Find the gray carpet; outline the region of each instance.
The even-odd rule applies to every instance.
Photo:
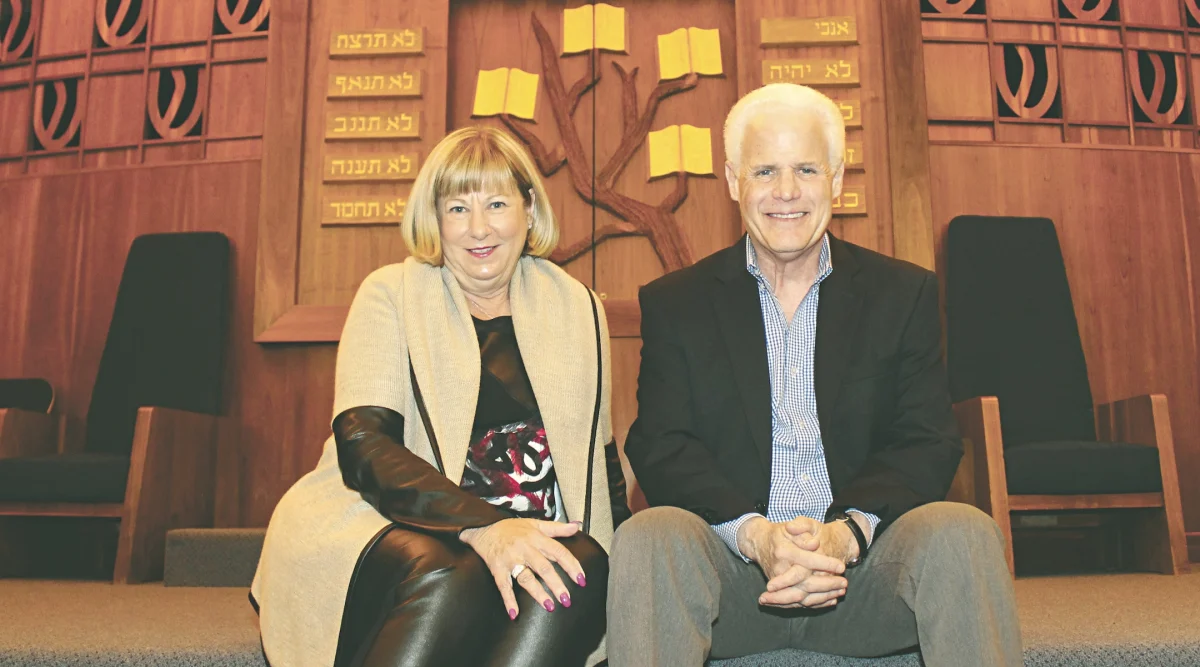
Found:
[[[227,665],[233,667],[262,667],[254,614],[248,605],[245,588],[169,588],[161,585],[115,586],[106,583],[0,580],[0,667],[58,667],[71,665],[189,667],[195,665]],[[1156,575],[1113,575],[1082,577],[1021,579],[1016,584],[1026,651],[1026,664],[1032,667],[1195,667],[1200,664],[1200,573],[1176,577]],[[920,664],[914,655],[870,661],[845,659],[792,652],[714,662],[721,667],[896,667]]]
[[[228,588],[167,588],[160,584],[120,586],[99,582],[0,580],[0,667],[71,667],[85,665],[99,667],[188,667],[204,665],[220,665],[232,667],[263,667],[257,632],[257,619],[249,604],[246,589]]]

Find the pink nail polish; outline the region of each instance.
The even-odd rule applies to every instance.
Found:
[[[514,620],[514,622],[517,615],[518,611],[515,609],[510,608],[509,610],[508,608],[508,614],[510,618],[510,620]]]
[[[544,608],[549,612],[553,612],[555,610],[555,606],[552,600],[548,599],[543,603]]]
[[[559,598],[564,607],[570,607],[571,605],[570,597],[567,593],[563,593]]]
[[[586,580],[585,575],[581,573],[575,578],[578,585],[582,587],[586,587]]]

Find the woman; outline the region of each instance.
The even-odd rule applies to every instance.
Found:
[[[264,653],[275,667],[302,665],[584,665],[602,659],[608,549],[616,522],[627,516],[623,479],[611,435],[608,333],[602,309],[592,292],[545,258],[556,245],[558,232],[543,186],[528,155],[508,134],[489,128],[465,128],[448,135],[431,153],[414,184],[401,231],[412,256],[365,278],[351,307],[338,351],[333,432],[316,467],[283,496],[271,520],[251,595],[259,610]]]

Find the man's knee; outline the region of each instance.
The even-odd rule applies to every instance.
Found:
[[[927,547],[935,554],[944,554],[953,557],[973,550],[999,548],[1003,546],[1003,538],[995,521],[979,509],[967,504],[950,502],[935,502],[914,509],[902,516],[893,528],[907,531],[910,539],[915,539]]]
[[[630,550],[644,552],[660,549],[663,545],[681,540],[692,541],[698,532],[711,530],[707,523],[695,514],[676,507],[653,507],[636,513],[622,524],[614,536],[613,545],[613,556]]]
[[[940,531],[952,528],[957,532],[968,534],[999,534],[999,528],[990,516],[972,505],[954,502],[935,502],[918,507],[906,514],[901,518],[911,517],[929,530]]]

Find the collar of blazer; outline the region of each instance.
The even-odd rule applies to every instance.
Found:
[[[755,279],[745,269],[745,234],[733,246],[722,251],[715,266],[716,288],[712,293],[716,319],[731,359],[735,377],[748,419],[754,443],[765,468],[769,471],[771,458],[771,392],[764,323]],[[821,284],[814,364],[814,383],[823,444],[829,447],[833,412],[853,345],[863,302],[863,290],[858,280],[860,267],[850,247],[829,233],[833,271]]]

